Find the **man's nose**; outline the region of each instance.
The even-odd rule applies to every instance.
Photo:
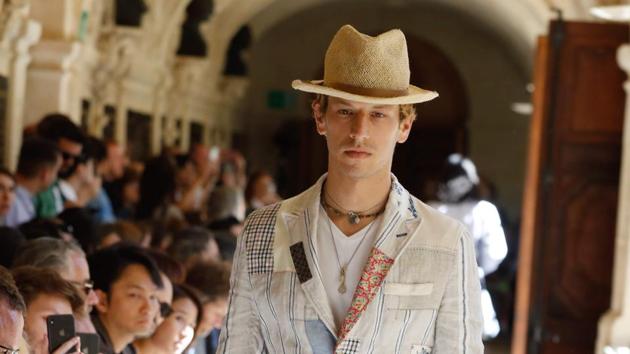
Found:
[[[359,110],[353,118],[352,120],[350,137],[355,140],[362,140],[369,137],[369,114],[363,110]]]

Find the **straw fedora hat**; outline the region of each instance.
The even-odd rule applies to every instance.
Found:
[[[344,25],[337,31],[326,52],[324,66],[324,79],[311,81],[295,80],[291,83],[293,88],[302,91],[336,97],[352,101],[374,104],[411,104],[425,102],[433,99],[438,96],[437,92],[425,90],[410,84],[410,72],[406,41],[404,34],[398,29],[391,30],[374,37],[363,34],[350,25]]]

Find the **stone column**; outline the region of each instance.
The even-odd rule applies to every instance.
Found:
[[[81,5],[81,0],[31,0],[31,17],[42,24],[43,30],[41,41],[31,49],[32,63],[29,68],[25,107],[25,124],[34,123],[44,115],[51,112],[59,112],[69,115],[74,121],[79,122],[80,112],[80,98],[78,94],[79,80],[79,75],[76,63],[80,56],[81,45],[77,38]]]
[[[617,223],[611,309],[600,319],[596,349],[596,354],[618,354],[630,352],[630,79],[623,84],[626,92],[626,101],[624,125],[618,211],[617,216]],[[618,53],[618,62],[621,68],[630,76],[630,44],[620,46]]]
[[[11,169],[15,167],[21,143],[23,124],[23,118],[25,103],[24,99],[25,95],[27,76],[27,68],[31,60],[29,48],[40,39],[41,31],[41,25],[27,18],[27,8],[11,8],[9,4],[1,11],[6,11],[3,16],[4,27],[0,29],[0,69],[8,77],[7,108],[5,117],[4,138],[4,152],[3,161],[5,166]]]

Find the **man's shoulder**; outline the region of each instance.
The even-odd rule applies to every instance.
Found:
[[[420,224],[417,230],[418,234],[413,240],[412,246],[446,250],[454,252],[459,246],[460,240],[467,237],[467,232],[465,226],[459,221],[449,216],[442,213],[414,197],[412,197],[412,201],[420,219]]]

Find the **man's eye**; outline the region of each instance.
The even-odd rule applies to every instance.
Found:
[[[340,115],[350,115],[353,113],[349,110],[345,109],[342,109],[338,110],[338,112]]]
[[[372,116],[376,118],[381,118],[385,117],[385,114],[381,112],[372,112]]]

